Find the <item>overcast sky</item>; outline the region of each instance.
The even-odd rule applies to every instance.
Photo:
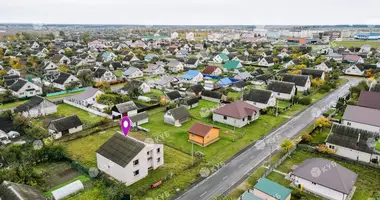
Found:
[[[270,24],[275,25],[290,24],[294,25],[313,24],[380,24],[380,0],[319,0],[315,1],[307,0],[186,0],[188,1],[180,0],[0,0],[0,23],[48,23],[91,24],[137,24],[154,25],[158,24],[173,25],[262,25]]]

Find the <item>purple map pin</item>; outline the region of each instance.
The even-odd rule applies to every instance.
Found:
[[[121,121],[121,129],[123,132],[125,136],[127,136],[129,132],[131,124],[131,120],[127,117],[123,117]]]

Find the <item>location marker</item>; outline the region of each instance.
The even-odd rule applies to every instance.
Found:
[[[121,121],[121,129],[123,132],[125,136],[127,136],[129,132],[131,125],[131,120],[127,117],[123,117]]]

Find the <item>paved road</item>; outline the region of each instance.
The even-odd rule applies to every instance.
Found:
[[[355,78],[346,78],[350,81],[338,89],[304,111],[297,116],[291,119],[261,140],[256,143],[256,145],[246,150],[238,156],[232,159],[232,160],[206,179],[193,187],[177,199],[182,200],[209,200],[216,196],[219,196],[231,190],[233,185],[238,182],[247,174],[264,160],[269,158],[269,154],[279,149],[280,142],[287,138],[294,137],[323,112],[329,109],[330,105],[336,104],[338,97],[345,95],[349,91],[350,85],[355,85],[359,83],[361,79]]]

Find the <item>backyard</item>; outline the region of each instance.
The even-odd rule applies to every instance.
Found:
[[[367,44],[371,45],[371,47],[375,48],[380,46],[380,42],[378,41],[359,40],[358,40],[352,40],[348,41],[335,41],[330,43],[330,45],[333,44],[337,47],[342,46],[347,47],[345,48],[356,47],[360,47],[365,44]]]

